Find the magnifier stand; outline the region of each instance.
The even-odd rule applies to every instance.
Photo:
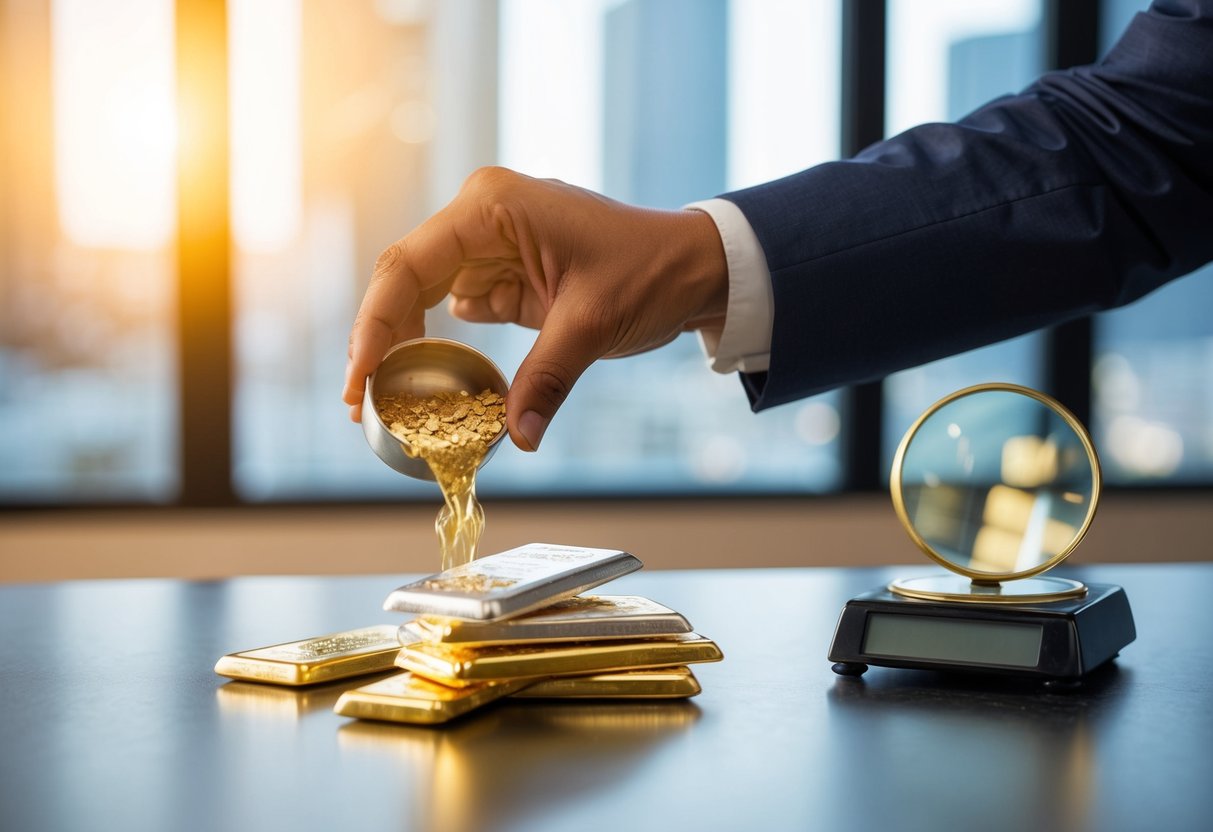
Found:
[[[943,398],[921,415],[907,431],[894,457],[889,483],[894,509],[918,550],[950,572],[900,579],[846,602],[828,655],[836,674],[861,676],[870,666],[990,673],[1038,679],[1050,688],[1076,687],[1087,673],[1110,659],[1135,638],[1135,628],[1127,597],[1120,586],[1091,584],[1042,574],[1061,563],[1080,542],[1092,522],[1099,497],[1101,476],[1098,458],[1086,428],[1056,400],[1036,391],[1010,384],[994,383],[967,388]]]

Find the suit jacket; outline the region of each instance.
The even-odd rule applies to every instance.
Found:
[[[1213,259],[1213,0],[1161,0],[1138,16],[1102,63],[1048,74],[1019,95],[999,98],[954,124],[926,124],[869,147],[850,160],[824,164],[774,182],[724,195],[741,209],[757,234],[770,268],[775,303],[769,371],[742,376],[756,410],[895,371],[1131,301]]]

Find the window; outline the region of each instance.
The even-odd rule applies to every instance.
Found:
[[[478,155],[454,137],[457,130],[484,126],[459,117],[493,100],[485,93],[466,101],[457,80],[437,70],[452,61],[453,38],[465,26],[468,44],[482,43],[481,27],[493,28],[493,17],[479,24],[467,4],[446,4],[279,0],[229,0],[229,32],[235,374],[233,476],[238,496],[249,501],[422,494],[425,486],[393,473],[372,455],[339,401],[348,332],[377,253],[439,205],[456,184],[435,173],[491,161],[491,137]],[[451,100],[464,110],[440,119],[436,101]],[[469,72],[476,72],[479,49],[467,48]]]
[[[262,0],[0,0],[0,503],[245,503],[434,497],[432,487],[397,475],[375,459],[338,400],[348,331],[378,252],[451,199],[470,170],[489,163],[562,179],[635,203],[670,208],[787,174],[841,155],[840,132],[878,139],[882,129],[853,130],[854,113],[874,114],[888,136],[923,121],[955,119],[999,94],[1020,90],[1066,54],[1045,31],[1076,33],[1107,48],[1146,0],[1102,0],[1097,20],[1087,4],[992,0],[844,4],[841,0]],[[482,491],[492,496],[814,493],[876,487],[906,426],[939,396],[978,381],[1005,380],[1045,388],[1058,376],[1048,336],[1034,334],[894,375],[853,398],[839,391],[753,415],[736,378],[711,374],[692,335],[636,359],[600,362],[586,373],[534,456],[504,446],[482,475]],[[1213,322],[1213,269],[1207,269],[1122,310],[1099,316],[1080,337],[1091,352],[1068,392],[1091,403],[1090,420],[1112,484],[1200,483],[1213,479]],[[174,53],[186,9],[225,9],[228,31],[208,34],[213,55],[226,51],[230,158],[222,220],[231,230],[230,272],[201,276],[231,288],[232,364],[217,370],[230,385],[233,407],[211,414],[227,428],[202,449],[231,466],[230,489],[199,499],[187,446],[196,433],[182,428],[197,339],[175,298],[184,287],[186,225],[178,168],[191,132],[178,126],[180,67],[191,58]],[[456,322],[441,307],[430,314],[428,330],[474,344],[512,374],[534,338],[529,331]],[[882,58],[873,86],[842,85]]]
[[[175,388],[177,384],[173,303],[175,210],[173,5],[171,0],[137,0],[103,5],[81,0],[0,3],[0,193],[0,500],[11,502],[118,500],[170,501],[177,490]]]
[[[888,7],[888,61],[887,65],[886,134],[891,136],[924,122],[957,120],[995,97],[1024,89],[1045,70],[1040,0],[950,0],[926,4],[909,0],[891,0]],[[1035,333],[890,375],[884,382],[882,457],[887,471],[902,436],[921,412],[948,393],[975,384],[990,381],[1012,382],[1035,388],[1042,387],[1043,336]]]
[[[671,208],[837,157],[838,11],[837,2],[756,4],[693,0],[565,3],[528,0],[473,4],[364,3],[230,0],[234,231],[238,351],[235,476],[240,495],[251,500],[432,493],[430,486],[400,478],[375,459],[337,401],[348,329],[376,254],[453,196],[465,175],[477,165],[499,163],[536,175],[557,177],[631,202]],[[709,373],[694,335],[629,361],[603,361],[586,373],[533,456],[505,445],[479,478],[482,492],[492,495],[831,490],[839,485],[840,395],[831,394],[754,417],[736,379]],[[440,307],[428,313],[427,330],[477,345],[512,375],[534,337],[529,331],[458,323]],[[804,106],[780,106],[789,95]]]
[[[1134,485],[1154,483],[1207,483],[1213,476],[1213,315],[1213,267],[1208,267],[1168,285],[1130,306],[1097,316],[1094,327],[1093,398],[1093,432],[1109,482]],[[1101,51],[1108,51],[1135,13],[1147,8],[1145,0],[1105,0],[1101,5]]]

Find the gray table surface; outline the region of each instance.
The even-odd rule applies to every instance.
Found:
[[[899,576],[928,570],[815,569],[637,573],[610,585],[610,592],[644,594],[683,612],[726,651],[725,662],[696,668],[705,692],[692,701],[672,703],[506,703],[438,729],[358,722],[334,715],[332,705],[347,683],[300,691],[223,681],[211,669],[220,654],[395,619],[379,610],[381,598],[405,576],[246,578],[215,582],[99,581],[0,587],[0,828],[7,830],[369,829],[500,830],[984,829],[1196,830],[1213,828],[1213,564],[1098,567],[1065,571],[1067,575],[1125,586],[1135,611],[1139,638],[1079,693],[1047,694],[1034,685],[875,668],[860,681],[835,677],[825,656],[839,610],[847,598]]]

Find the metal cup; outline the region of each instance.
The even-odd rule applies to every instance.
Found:
[[[393,435],[382,421],[374,405],[374,397],[402,393],[423,397],[440,392],[457,392],[464,389],[473,395],[487,389],[504,397],[508,390],[508,382],[499,368],[484,354],[464,343],[442,338],[420,338],[400,343],[389,350],[377,369],[368,379],[365,389],[362,412],[362,425],[364,434],[373,451],[391,468],[413,478],[433,481],[434,477],[425,460],[408,456],[403,450],[401,440]],[[481,466],[493,455],[500,440],[507,433],[503,430],[488,441],[488,449]]]

